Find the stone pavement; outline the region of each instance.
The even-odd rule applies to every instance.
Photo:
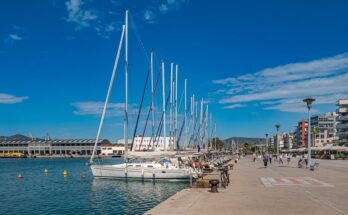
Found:
[[[212,214],[216,215],[221,214],[263,214],[267,215],[280,214],[299,214],[303,215],[308,214],[324,215],[335,214],[348,214],[348,161],[338,160],[314,160],[320,163],[319,169],[314,171],[310,171],[305,168],[301,169],[297,167],[297,159],[292,159],[290,165],[279,165],[273,162],[269,167],[264,168],[260,159],[253,163],[251,157],[242,159],[235,167],[230,176],[231,182],[227,189],[219,188],[219,193],[210,193],[208,189],[186,189],[176,194],[146,213],[147,215],[168,214],[195,214],[199,215]]]

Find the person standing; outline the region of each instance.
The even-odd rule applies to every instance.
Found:
[[[253,162],[255,162],[256,158],[256,153],[254,151],[253,156]]]
[[[272,154],[269,154],[269,161],[271,165],[272,162]]]

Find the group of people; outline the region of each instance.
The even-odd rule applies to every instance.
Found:
[[[264,153],[262,157],[264,163],[264,167],[266,168],[268,164],[268,161],[271,165],[273,157],[272,154],[270,154]],[[291,158],[291,154],[286,154],[286,156],[283,152],[282,154],[280,154],[278,159],[277,159],[280,164],[283,164],[283,159],[285,159],[286,157],[288,165],[290,164]],[[256,153],[253,153],[253,162],[257,161],[256,160],[256,156],[257,157]]]

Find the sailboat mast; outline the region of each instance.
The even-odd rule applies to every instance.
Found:
[[[128,148],[128,64],[129,66],[128,61],[128,10],[126,10],[125,21],[125,110],[124,127],[124,131],[125,149],[124,156],[125,160],[127,158]]]
[[[151,50],[150,63],[151,80],[151,103],[152,119],[152,134],[151,138],[153,139],[154,137],[155,123],[154,102],[154,85],[153,80],[154,82],[153,77],[153,53]],[[153,143],[153,151],[155,146]]]
[[[188,132],[186,124],[187,125],[186,117],[187,111],[187,97],[186,93],[188,92],[186,92],[187,88],[186,90],[187,84],[187,79],[185,79],[184,82],[184,119],[185,125],[184,123],[185,135],[185,143],[184,145],[186,146],[188,138]]]
[[[207,138],[209,138],[208,131],[209,115],[208,117],[209,111],[209,107],[210,106],[206,105],[205,121],[205,125],[204,136],[205,137],[207,141],[205,145],[205,149],[209,148],[208,147],[208,143],[209,139]]]
[[[217,139],[216,128],[216,122],[214,125],[214,136],[215,136],[214,140],[215,144],[214,143],[215,147],[215,150],[217,150],[217,147],[216,143]]]
[[[176,145],[175,143],[174,145],[174,149],[176,149],[177,144],[178,145],[177,141],[177,137],[178,121],[178,106],[177,102],[178,96],[178,66],[176,63],[176,69],[175,86],[175,130],[174,135]]]
[[[212,121],[212,112],[210,112],[209,124],[208,129],[208,142],[211,149],[212,149],[211,135]]]
[[[122,46],[125,31],[125,27],[123,24],[122,28],[122,32],[121,37],[119,44],[118,50],[117,52],[115,61],[111,78],[107,94],[104,105],[102,115],[99,126],[95,142],[90,160],[90,163],[93,163],[93,161],[96,151],[97,146],[103,125],[104,120],[108,103],[110,95],[112,90],[113,84],[117,69],[119,58]]]
[[[173,132],[173,63],[169,64],[171,65],[170,76],[170,123],[169,121],[170,128],[169,137],[170,135],[169,139],[169,143],[172,144],[174,140],[173,139],[173,135],[174,137]]]
[[[199,140],[201,140],[202,135],[203,137],[202,133],[203,117],[203,101],[204,101],[202,97],[201,101],[200,110],[200,119],[199,134]],[[201,148],[203,145],[202,141],[201,143],[201,145],[202,143]]]
[[[162,62],[162,88],[163,104],[163,135],[164,151],[167,151],[166,138],[166,109],[165,92],[165,75],[164,66],[164,62]]]

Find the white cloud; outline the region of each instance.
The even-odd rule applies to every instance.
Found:
[[[110,2],[109,8],[112,8],[113,11],[105,11],[99,8],[93,8],[89,2],[84,0],[70,0],[65,2],[67,13],[67,17],[64,18],[67,22],[75,24],[75,30],[80,30],[90,28],[95,30],[98,35],[106,39],[110,38],[110,34],[117,29],[117,25],[121,25],[121,20],[114,19],[118,13],[114,12],[115,7],[119,7],[120,5],[115,4],[112,2]],[[113,20],[111,22],[108,20]]]
[[[11,43],[9,44],[13,43],[23,40],[23,37],[22,37],[17,34],[13,33],[14,34],[9,34],[9,35],[5,37],[3,41],[5,42],[3,43],[9,43],[7,44]]]
[[[22,37],[16,34],[11,34],[10,33],[9,38],[14,41],[19,41],[23,39]]]
[[[76,25],[76,29],[80,29],[83,28],[91,26],[91,22],[95,21],[98,17],[95,11],[94,11],[87,9],[83,9],[82,5],[83,7],[84,2],[81,0],[70,0],[65,3],[67,9],[68,15],[67,19],[65,19],[69,22],[75,23]]]
[[[21,97],[16,97],[18,96],[8,94],[0,93],[0,104],[13,104],[20,103],[28,99],[28,97],[27,96]]]
[[[74,111],[74,114],[79,115],[94,115],[101,116],[103,110],[104,104],[104,102],[76,102],[72,104],[77,110]],[[109,103],[107,107],[107,110],[106,115],[111,116],[124,116],[124,110],[125,104],[123,103]],[[137,105],[131,104],[128,106],[129,114],[131,115],[135,114],[136,111],[135,106]]]
[[[266,109],[273,109],[291,112],[303,112],[304,108],[301,100],[305,97],[312,96],[317,98],[317,104],[323,104],[334,103],[331,98],[342,98],[347,96],[348,92],[348,52],[328,58],[298,63],[294,63],[265,69],[252,74],[248,74],[237,77],[230,77],[225,79],[212,81],[213,83],[223,85],[225,92],[224,97],[220,99],[220,103],[225,104],[235,103],[258,102]],[[301,102],[286,102],[286,99],[295,100]]]
[[[176,11],[184,7],[189,1],[190,0],[163,0],[161,1],[153,0],[144,11],[144,13],[143,13],[145,21],[146,21],[151,24],[156,23],[157,23],[158,14],[168,14],[169,12]]]
[[[156,22],[155,20],[156,16],[154,12],[150,9],[146,9],[144,12],[144,18],[147,22],[152,24]]]
[[[247,105],[241,104],[231,104],[233,105],[224,106],[223,109],[232,109],[244,107]]]

